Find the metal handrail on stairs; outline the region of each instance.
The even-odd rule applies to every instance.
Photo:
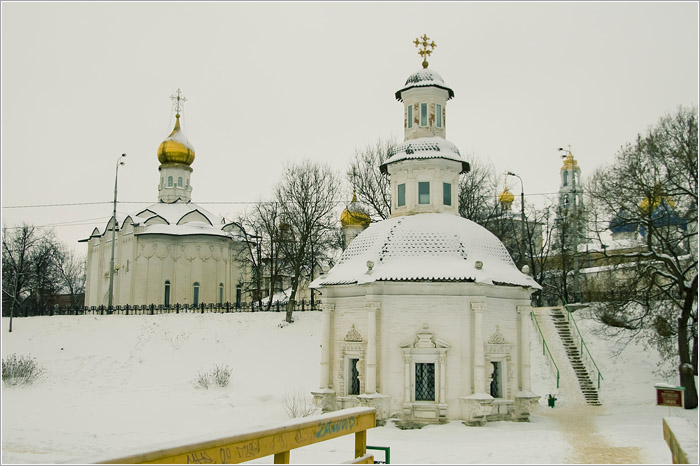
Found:
[[[568,314],[568,322],[573,323],[573,328],[575,329],[578,336],[578,340],[580,341],[579,350],[583,361],[584,352],[584,348],[589,359],[593,364],[595,371],[597,375],[597,386],[598,390],[600,389],[601,381],[603,377],[597,365],[584,340],[583,336],[580,331],[573,316],[572,312],[569,308],[569,306],[564,298],[562,298],[563,306],[566,310]]]
[[[535,324],[540,336],[542,342],[543,350],[543,355],[547,356],[548,354],[549,359],[556,370],[557,389],[559,388],[560,380],[560,374],[559,370],[549,349],[541,329],[534,313],[532,310],[530,313],[531,318]]]

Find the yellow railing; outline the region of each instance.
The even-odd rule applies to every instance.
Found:
[[[366,430],[376,426],[376,410],[372,408],[351,408],[309,418],[304,418],[266,429],[207,441],[138,453],[118,458],[93,462],[100,464],[188,464],[192,463],[229,464],[240,463],[267,456],[274,455],[274,464],[289,464],[291,450],[350,434],[355,434],[355,444],[354,459],[348,462],[373,464],[373,455],[366,455]]]

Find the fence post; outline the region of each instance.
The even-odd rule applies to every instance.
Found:
[[[227,300],[226,305],[226,313],[229,313],[230,311],[230,304]]]

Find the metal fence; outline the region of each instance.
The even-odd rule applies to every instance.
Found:
[[[157,304],[135,305],[117,305],[112,307],[104,306],[62,306],[56,305],[46,309],[36,309],[26,306],[22,306],[15,311],[14,317],[47,316],[60,315],[154,315],[158,314],[203,313],[263,312],[267,311],[267,301],[263,300],[261,307],[258,302],[224,303],[202,303],[198,305],[186,304],[177,304],[169,305]],[[320,311],[320,301],[309,302],[305,299],[295,303],[294,312]],[[287,302],[274,301],[268,312],[287,312]],[[9,309],[3,309],[3,316],[9,316]]]

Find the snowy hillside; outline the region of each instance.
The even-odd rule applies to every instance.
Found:
[[[34,356],[46,372],[33,386],[2,388],[2,463],[28,463],[83,462],[90,459],[116,457],[135,449],[171,441],[219,437],[288,420],[284,398],[293,393],[308,394],[318,387],[321,312],[295,313],[296,323],[283,325],[283,313],[194,314],[150,316],[61,316],[14,319],[12,333],[7,333],[8,320],[3,318],[2,356],[14,353]],[[542,399],[539,410],[532,415],[530,423],[496,422],[483,427],[467,427],[458,422],[406,431],[397,429],[392,423],[368,431],[368,444],[391,447],[391,463],[564,463],[573,459],[574,444],[557,417],[577,403],[565,393],[558,393],[561,403],[552,411]],[[697,412],[655,406],[654,382],[675,384],[677,380],[661,380],[653,375],[658,357],[640,347],[629,347],[618,357],[612,357],[608,343],[591,334],[587,341],[605,377],[601,394],[604,407],[596,408],[595,429],[612,444],[636,449],[643,463],[671,463],[670,452],[662,437],[661,418],[668,415],[687,417],[697,424]],[[292,463],[338,463],[350,460],[354,439],[348,436],[291,452]],[[556,389],[535,337],[532,343],[533,391],[543,396]],[[229,387],[195,388],[193,379],[218,365],[233,370]],[[594,323],[582,321],[581,328],[590,328]],[[272,463],[271,456],[254,462]]]

